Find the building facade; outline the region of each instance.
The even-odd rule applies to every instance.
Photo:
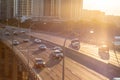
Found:
[[[32,0],[14,0],[14,16],[16,17],[29,16],[31,15],[31,5],[32,7],[31,3],[32,5]]]
[[[13,9],[14,5],[14,0],[0,0],[0,19],[9,19],[13,17],[13,13],[14,7]]]
[[[45,18],[55,18],[53,17],[57,18],[69,20],[70,19],[74,19],[76,20],[81,18],[82,8],[83,4],[83,0],[0,0],[1,5],[0,6],[1,9],[0,10],[1,14],[2,12],[1,16],[8,17],[23,17],[21,16],[31,17],[42,18],[40,17]],[[9,13],[11,14],[8,14]]]
[[[83,5],[83,0],[33,0],[33,5],[32,9],[33,7],[32,11],[33,9],[32,15],[38,17],[56,17],[64,19],[73,19],[77,20],[75,19],[80,19],[81,17]]]

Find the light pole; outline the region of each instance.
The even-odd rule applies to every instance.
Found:
[[[67,38],[65,38],[63,46],[63,56],[62,67],[62,80],[64,80],[65,72],[65,54],[64,53],[66,52],[65,49],[65,43],[66,45]]]
[[[29,28],[28,31],[29,29],[28,33],[29,41],[31,40],[31,29],[34,24],[35,23],[30,22]],[[29,47],[29,45],[27,50],[28,54],[28,65],[30,68],[30,60],[29,57],[30,59],[30,55],[29,51],[30,53]],[[28,78],[30,76],[29,72],[28,74]],[[27,79],[30,80],[30,78]]]
[[[8,19],[6,19],[7,25],[8,27]]]

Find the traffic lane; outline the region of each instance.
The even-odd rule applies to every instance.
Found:
[[[79,51],[78,49],[79,53],[80,51],[79,55],[81,53],[85,55],[89,56],[97,60],[101,61],[105,63],[110,63],[116,66],[119,66],[119,64],[115,62],[117,62],[115,55],[113,55],[114,53],[110,51],[110,54],[109,55],[102,55],[98,53],[98,47],[97,46],[84,43],[81,43],[81,47]],[[35,33],[35,32],[31,34],[30,35],[41,38],[47,41],[49,41],[55,44],[57,44],[61,46],[63,46],[64,40],[66,39],[63,38],[50,35],[42,33]],[[75,49],[70,48],[70,40],[67,40],[66,43],[66,47],[67,47],[73,50]],[[103,57],[104,56],[107,56],[105,57],[104,58],[103,60]],[[120,54],[117,54],[118,57]],[[120,63],[120,58],[119,61]],[[76,51],[78,50],[76,50],[74,50]]]
[[[65,77],[67,80],[81,80],[81,79],[85,79],[86,78],[86,80],[93,80],[89,78],[91,78],[94,77],[96,80],[103,80],[104,79],[104,77],[101,78],[101,77],[98,77],[102,75],[98,75],[90,71],[88,71],[88,69],[86,68],[87,70],[85,70],[85,67],[83,71],[83,67],[79,66],[79,65],[76,65],[76,66],[72,67],[72,65],[75,65],[76,63],[73,62],[73,61],[67,58],[65,59],[66,62],[69,62],[65,64],[67,65],[67,67],[65,66],[65,72],[66,72]],[[50,76],[53,76],[54,77],[53,75],[59,76],[59,78],[62,76],[61,74],[62,74],[62,71],[59,71],[59,70],[62,70],[62,62],[55,59],[54,59],[53,58],[51,59],[50,54],[51,54],[51,51],[47,50],[41,53],[38,54],[35,54],[35,57],[41,57],[44,58],[45,61],[46,61],[47,68],[50,72],[49,72],[44,69],[43,70],[38,71],[41,75],[45,74],[44,71],[45,70],[45,72]],[[79,71],[79,69],[86,73],[85,75],[82,75],[83,73],[81,71]],[[92,77],[86,77],[87,74],[89,74],[89,76],[92,76]],[[79,73],[79,75],[77,75],[73,73]],[[57,79],[57,80],[61,80],[61,79]],[[80,75],[82,75],[82,78],[81,77]],[[53,73],[51,73],[51,70]],[[79,69],[77,69],[78,67]],[[76,68],[77,70],[75,70]],[[56,80],[56,78],[55,79]],[[30,52],[31,52],[31,51]],[[79,64],[79,63],[78,63]],[[81,67],[81,68],[80,67]],[[55,74],[56,73],[56,74]],[[45,75],[44,75],[45,76]],[[61,76],[60,76],[61,75]],[[96,75],[97,75],[97,76]],[[44,77],[43,77],[44,78]]]
[[[75,80],[77,79],[78,80],[80,80],[74,77],[71,77],[71,76],[70,77],[66,77],[67,80],[73,79],[73,78],[75,78]],[[28,53],[26,52],[22,54],[27,54],[26,56],[28,57]],[[58,68],[58,70],[55,70],[55,72],[58,71],[60,68]],[[33,52],[31,50],[33,50],[33,49],[30,49],[30,52]],[[43,53],[44,54],[44,58],[46,58],[45,54]],[[54,77],[52,74],[50,76],[53,76]],[[29,53],[29,55],[32,55]],[[48,70],[50,70],[49,68]],[[26,49],[23,49],[26,50]],[[31,62],[30,62],[31,65]],[[70,73],[70,72],[67,72]],[[37,56],[38,57],[38,55]],[[30,56],[29,57],[30,58]],[[55,69],[57,69],[55,68]],[[45,74],[47,74],[45,73]],[[24,45],[23,45],[24,46]],[[40,56],[41,57],[41,56]],[[32,58],[31,58],[32,59]],[[34,64],[33,65],[34,65]],[[54,65],[55,66],[55,65]],[[68,71],[68,70],[67,70]],[[51,73],[51,72],[50,72]],[[69,75],[68,76],[69,76]]]
[[[35,33],[35,32],[31,34],[30,35],[40,38],[53,43],[58,45],[63,46],[63,44],[65,40],[64,38],[59,37],[46,34],[40,33]],[[95,53],[91,52],[88,54],[85,53],[86,51],[85,49],[84,51],[85,47],[83,50],[83,47],[86,45],[83,44],[82,46],[81,44],[80,53],[84,54],[96,59],[106,63],[106,60],[102,60],[99,56],[98,54],[93,54]],[[76,50],[70,47],[70,45],[71,41],[67,39],[65,46],[70,49],[77,51],[78,51],[80,50]],[[86,47],[88,50],[89,48]],[[81,51],[81,49],[82,49],[82,50]],[[94,49],[93,48],[93,50],[94,50]],[[89,49],[89,51],[90,51],[90,50]],[[28,34],[28,35],[29,35],[29,34]],[[83,53],[83,52],[84,52],[84,53]]]
[[[45,50],[47,51],[44,51],[41,53],[38,51],[37,55],[36,53],[34,54],[33,52],[32,55],[33,53],[35,58],[36,57],[42,57],[45,61],[46,59],[46,65],[47,63],[46,67],[48,67],[48,70],[54,72],[52,73],[56,73],[57,72],[55,71],[59,71],[58,73],[57,74],[60,74],[55,76],[61,76],[59,75],[63,72],[60,72],[59,70],[62,69],[62,65],[61,61],[55,60],[56,59],[51,59],[50,55],[51,53],[51,51],[49,50]],[[69,66],[69,70],[67,66],[65,69],[65,71],[66,71],[68,75],[66,75],[66,78],[69,80],[73,79],[78,80],[82,79],[81,78],[80,75],[76,76],[77,75],[73,73],[77,73],[76,72],[77,70],[74,71],[73,67]],[[40,71],[36,71],[42,75],[44,74],[44,77],[46,75],[43,71],[43,74],[41,73],[44,69]],[[55,74],[52,75],[51,72],[48,72],[45,70],[46,73],[50,75],[48,76],[52,76],[55,75]],[[74,65],[74,62],[73,64],[71,60],[71,65]],[[85,74],[83,79],[87,76]],[[101,79],[96,79],[99,80],[103,80],[103,78]],[[89,80],[90,77],[86,79],[87,80]],[[78,74],[79,72],[80,71],[77,72]],[[92,75],[94,74],[92,73],[91,73]],[[96,78],[95,76],[97,75],[93,76]],[[34,51],[29,51],[32,52]],[[75,68],[76,70],[76,65]],[[66,65],[68,65],[67,63]],[[77,67],[79,67],[78,65]],[[55,69],[59,69],[57,70]],[[70,70],[71,69],[73,70]],[[87,72],[86,73],[87,75]],[[90,73],[89,74],[90,76]]]
[[[86,67],[82,65],[77,62],[76,62],[73,60],[67,57],[65,59],[66,65],[65,65],[71,72],[72,73],[77,76],[80,76],[78,77],[84,80],[107,80],[109,79],[103,76],[104,75],[99,74],[94,71],[89,69]],[[73,66],[73,64],[74,64],[74,65]]]
[[[70,50],[66,50],[65,56],[66,56],[79,63],[89,68],[90,69],[91,69],[97,72],[98,73],[99,73],[108,78],[111,80],[115,77],[120,77],[120,68],[108,63],[108,64],[102,62],[92,58],[83,54],[77,54],[73,52],[75,51]]]

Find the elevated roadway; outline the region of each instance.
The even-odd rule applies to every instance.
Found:
[[[23,55],[23,57],[21,59],[24,57],[23,62],[29,66],[30,70],[33,70],[34,74],[34,75],[31,76],[35,76],[37,77],[36,80],[61,80],[62,78],[62,60],[56,60],[52,58],[51,57],[52,48],[57,45],[63,46],[64,38],[48,35],[40,33],[36,33],[34,32],[31,34],[18,34],[18,35],[13,37],[4,35],[4,33],[2,33],[2,35],[4,39],[4,41],[6,41],[10,44],[12,44],[12,40],[14,39],[19,41],[20,43],[19,45],[13,46],[14,49],[19,51],[19,54]],[[69,46],[70,42],[71,41],[67,40],[65,54],[65,80],[112,80],[113,77],[120,77],[120,68],[113,53],[111,51],[110,53],[110,57],[113,57],[106,60],[101,59],[101,58],[97,52],[97,46],[83,43],[81,45],[81,49],[77,51],[72,49]],[[41,57],[45,60],[46,64],[46,67],[41,69],[36,69],[34,66],[34,61],[36,57]],[[34,43],[34,39],[37,38],[44,40],[41,42],[47,45],[47,50],[43,51],[39,50],[39,44]],[[22,42],[24,41],[22,40],[26,38],[30,38],[30,42]],[[29,37],[32,36],[31,38]],[[119,55],[118,53],[117,55]],[[31,72],[30,74],[32,74]],[[35,80],[34,78],[33,80]]]

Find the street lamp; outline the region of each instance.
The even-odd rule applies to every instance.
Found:
[[[8,27],[8,19],[6,19],[7,25]]]
[[[66,52],[65,49],[65,43],[66,45],[67,38],[65,38],[63,46],[63,56],[62,67],[62,80],[64,80],[65,72],[65,54],[64,53]]]

